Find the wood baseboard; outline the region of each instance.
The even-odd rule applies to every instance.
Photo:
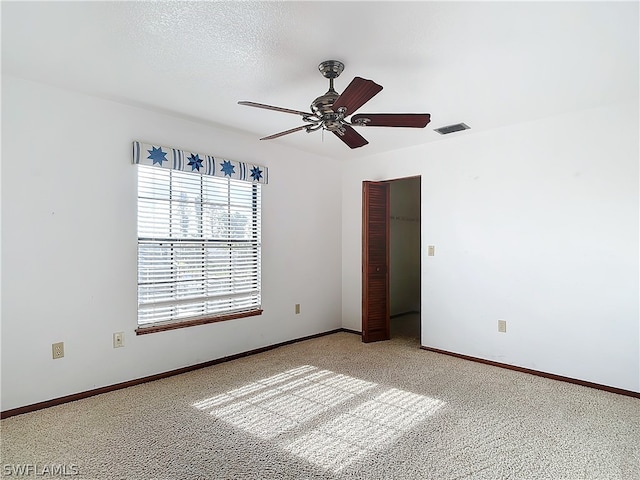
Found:
[[[342,328],[341,331],[344,332],[359,335],[357,336],[361,336],[363,332],[350,329]]]
[[[340,332],[361,333],[345,329],[340,328],[329,331],[311,335],[263,347],[186,367],[127,381],[65,396],[25,406],[7,410],[0,412],[0,419],[8,418],[14,416],[39,410],[109,392],[188,372],[264,352],[284,346]]]
[[[612,393],[628,396],[636,398],[640,398],[640,392],[636,392],[632,391],[586,381],[540,371],[479,358],[429,347],[421,346],[421,349],[432,352],[451,356],[475,362],[498,367],[551,379],[579,385],[605,391]]]
[[[2,419],[51,407],[105,393],[180,374],[268,351],[280,347],[340,332],[355,334],[361,337],[361,332],[344,328],[340,328],[329,331],[311,335],[259,348],[186,367],[123,382],[49,400],[0,412],[0,419]],[[525,373],[593,388],[631,397],[640,398],[640,393],[562,376],[525,368],[492,361],[429,347],[421,346],[420,348],[424,350],[456,357],[467,360]]]

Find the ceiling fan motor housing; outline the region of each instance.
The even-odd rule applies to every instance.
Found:
[[[334,112],[332,108],[335,101],[339,96],[339,94],[330,90],[329,92],[315,99],[311,106],[312,112],[318,117],[322,124],[322,128],[329,131],[340,131],[344,129],[344,113],[340,112]]]
[[[323,95],[316,98],[312,103],[310,107],[313,113],[319,116],[329,113],[334,113],[332,107],[335,101],[340,95],[332,89]]]

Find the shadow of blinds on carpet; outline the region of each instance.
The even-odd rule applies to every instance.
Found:
[[[420,423],[425,421],[446,403],[441,400],[381,385],[308,365],[304,365],[197,402],[192,406],[262,439],[275,439],[278,446],[287,452],[334,473],[383,448]]]

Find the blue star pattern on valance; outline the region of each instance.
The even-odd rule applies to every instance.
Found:
[[[251,174],[250,174],[254,181],[259,181],[262,177],[262,170],[260,170],[260,168],[256,166],[254,166],[251,170]]]
[[[235,179],[255,183],[268,184],[268,169],[264,166],[235,161],[200,153],[182,150],[164,146],[143,143],[138,141],[134,141],[132,154],[133,164],[142,164],[194,173]]]
[[[147,150],[149,154],[147,158],[152,160],[152,165],[159,164],[162,166],[162,162],[167,161],[166,156],[167,153],[162,150],[162,146],[157,148],[152,146],[152,150]]]
[[[191,154],[189,158],[187,159],[189,160],[188,165],[192,167],[192,171],[196,170],[199,171],[202,166],[202,160],[200,159],[198,154]]]
[[[226,176],[232,177],[231,176],[234,172],[235,169],[231,162],[227,160],[225,160],[220,164],[221,166],[221,171],[225,173],[223,174]]]

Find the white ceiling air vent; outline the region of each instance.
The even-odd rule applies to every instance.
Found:
[[[469,129],[470,129],[470,127],[464,123],[457,123],[459,124],[455,124],[442,127],[433,130],[440,134],[444,135],[464,130]]]

